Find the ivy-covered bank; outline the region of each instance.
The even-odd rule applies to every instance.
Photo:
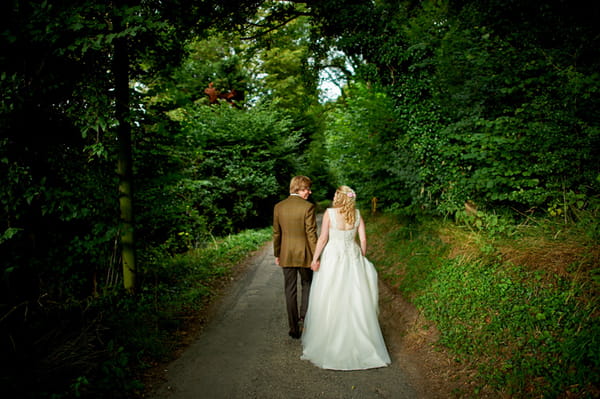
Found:
[[[598,397],[600,385],[600,354],[597,349],[600,326],[598,318],[600,245],[587,237],[584,231],[573,229],[563,230],[560,224],[524,225],[513,227],[509,235],[490,234],[473,226],[446,221],[406,221],[388,215],[369,218],[367,225],[372,256],[380,271],[380,277],[418,307],[440,332],[439,345],[443,346],[461,363],[466,363],[477,372],[471,392],[455,392],[467,396],[485,392],[503,394],[518,398],[540,397],[549,398],[567,397],[586,398]]]

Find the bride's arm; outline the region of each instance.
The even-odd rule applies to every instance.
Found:
[[[361,251],[363,256],[366,256],[367,245],[366,230],[364,221],[361,217],[359,221],[358,231],[360,243]]]
[[[328,240],[329,228],[330,221],[328,212],[325,212],[322,222],[321,228],[320,235],[317,241],[315,252],[312,261],[311,268],[316,271],[319,267],[319,258]]]

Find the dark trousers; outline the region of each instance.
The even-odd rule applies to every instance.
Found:
[[[291,332],[299,332],[299,326],[298,328],[299,318],[304,319],[308,307],[308,303],[310,288],[313,276],[313,272],[310,268],[296,267],[283,267],[284,282],[285,294],[289,327]],[[298,309],[297,288],[297,277],[299,273],[302,288],[302,292],[300,309]]]

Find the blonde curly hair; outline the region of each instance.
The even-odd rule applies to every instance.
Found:
[[[338,187],[334,196],[333,203],[333,208],[341,208],[340,212],[343,216],[346,223],[352,226],[355,222],[356,214],[355,209],[356,193],[350,187],[342,185]]]

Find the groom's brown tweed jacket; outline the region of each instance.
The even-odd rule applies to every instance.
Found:
[[[280,258],[279,266],[286,267],[310,267],[311,261],[315,250],[317,238],[317,231],[315,211],[315,205],[308,201],[298,196],[290,195],[288,198],[275,205],[273,221],[273,240],[274,256]]]

